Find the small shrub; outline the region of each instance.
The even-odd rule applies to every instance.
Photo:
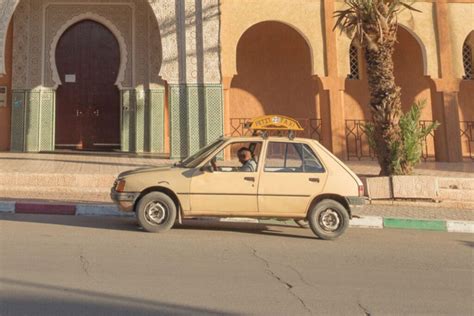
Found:
[[[391,164],[395,174],[402,175],[411,174],[415,166],[420,162],[422,155],[422,150],[423,142],[427,136],[439,126],[439,123],[436,121],[426,126],[422,126],[420,123],[421,113],[426,104],[425,100],[415,102],[408,111],[401,116],[399,122],[401,137],[403,144],[393,143],[391,148],[392,158]],[[364,132],[368,135],[369,145],[376,153],[374,137],[375,129],[373,123],[367,123],[364,127]],[[399,152],[401,149],[403,152]]]

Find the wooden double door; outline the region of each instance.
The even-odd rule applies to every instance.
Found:
[[[120,148],[120,92],[115,84],[120,66],[120,50],[118,42],[112,32],[101,24],[90,20],[84,20],[73,25],[63,34],[58,43],[56,51],[56,63],[61,82],[56,94],[56,149],[97,150],[111,150]]]

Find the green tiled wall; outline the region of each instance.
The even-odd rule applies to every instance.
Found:
[[[170,114],[171,158],[178,158],[184,157],[196,151],[200,148],[219,137],[223,134],[223,110],[222,89],[221,85],[181,85],[169,85],[170,93]]]
[[[177,158],[187,156],[223,134],[223,112],[222,89],[221,85],[169,85],[171,158]],[[166,119],[164,113],[166,92],[164,87],[145,91],[132,89],[121,91],[121,141],[122,151],[131,152],[144,152],[163,153],[165,148],[164,126]],[[12,134],[11,151],[53,151],[55,146],[55,90],[14,90],[12,101]]]
[[[54,91],[50,90],[13,90],[12,113],[11,151],[50,151],[54,149],[54,116],[55,110]]]
[[[162,89],[142,90],[122,90],[122,135],[121,139],[122,147],[122,151],[135,152],[143,152],[164,153],[164,115],[165,91],[163,87]]]

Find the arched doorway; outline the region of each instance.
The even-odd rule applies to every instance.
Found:
[[[235,132],[238,125],[244,120],[267,114],[281,114],[299,119],[305,129],[306,136],[318,138],[320,125],[318,119],[317,99],[318,89],[317,82],[312,79],[312,60],[310,47],[304,37],[295,29],[281,22],[267,21],[252,25],[241,37],[237,46],[237,75],[232,78],[230,94],[230,106],[231,132]]]
[[[91,20],[83,20],[69,27],[60,38],[56,50],[56,63],[61,83],[57,90],[56,99],[56,149],[109,150],[120,148],[120,96],[119,91],[115,84],[120,66],[120,49],[117,40],[111,31],[101,24]]]

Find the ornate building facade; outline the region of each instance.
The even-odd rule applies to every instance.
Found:
[[[120,150],[126,152],[152,152],[182,158],[222,134],[239,135],[247,133],[243,124],[253,117],[264,114],[281,114],[298,118],[305,127],[304,136],[315,138],[343,159],[371,158],[371,154],[362,126],[370,118],[365,65],[360,51],[345,35],[333,30],[333,11],[343,8],[343,1],[317,0],[246,0],[244,5],[238,0],[2,0],[0,6],[0,88],[5,87],[5,104],[0,103],[0,150],[25,151],[52,151],[66,148],[80,150]],[[422,124],[437,120],[442,126],[425,140],[423,158],[441,161],[457,161],[474,157],[474,91],[473,68],[474,34],[474,0],[425,0],[414,4],[422,13],[405,11],[400,15],[397,47],[394,58],[397,83],[401,86],[403,107],[407,109],[415,100],[426,100]]]

